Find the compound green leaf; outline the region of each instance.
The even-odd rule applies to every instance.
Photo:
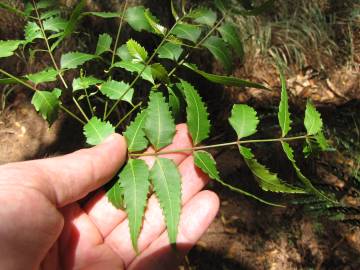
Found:
[[[100,35],[99,36],[97,44],[95,53],[96,55],[100,55],[105,52],[111,51],[111,48],[112,38],[109,34],[105,33],[104,33]]]
[[[227,42],[234,50],[239,58],[242,60],[244,56],[244,51],[243,44],[240,38],[239,34],[236,29],[232,24],[228,23],[223,23],[218,29],[221,35],[225,42]]]
[[[202,45],[208,49],[213,55],[224,67],[226,71],[231,71],[232,69],[232,57],[230,51],[227,46],[225,42],[220,38],[215,36],[210,36],[210,37],[206,39],[204,43]]]
[[[86,76],[88,77],[83,77],[75,78],[72,83],[72,88],[74,93],[75,91],[89,88],[89,87],[103,82],[103,81],[92,76]]]
[[[184,63],[183,65],[188,68],[210,81],[214,83],[220,84],[228,86],[243,87],[249,87],[261,89],[267,89],[265,90],[269,89],[267,88],[261,84],[241,79],[235,77],[218,75],[207,73],[203,71],[198,69],[194,64]]]
[[[134,58],[130,55],[130,54],[127,48],[126,44],[121,45],[118,49],[117,48],[116,55],[120,57],[121,60],[130,61]]]
[[[36,84],[56,81],[57,73],[57,71],[53,68],[48,68],[50,69],[46,69],[37,73],[31,74],[26,75],[25,77],[29,80]]]
[[[181,180],[180,175],[176,166],[172,160],[164,158],[156,158],[153,167],[150,172],[150,178],[152,182],[154,189],[156,195],[158,199],[164,215],[168,233],[170,243],[172,244],[176,243],[176,239],[178,230],[178,226],[180,218],[181,204]]]
[[[146,115],[146,110],[144,110],[138,114],[133,122],[132,121],[123,134],[126,139],[129,153],[130,152],[136,152],[141,151],[146,149],[148,145],[148,140],[146,139],[144,130]]]
[[[124,198],[124,202],[126,206],[126,210],[128,217],[131,238],[132,244],[136,252],[138,252],[138,247],[137,243],[140,232],[142,225],[145,208],[150,185],[149,178],[149,170],[144,160],[138,159],[129,159],[126,165],[122,170],[119,175],[119,180],[120,184],[123,189]]]
[[[165,35],[167,30],[166,27],[165,27],[160,24],[158,19],[152,15],[149,9],[146,9],[144,15],[150,25],[151,26],[154,33],[160,35],[164,36]]]
[[[112,205],[118,209],[123,209],[124,207],[124,193],[123,189],[120,184],[119,181],[116,181],[112,187],[108,190],[106,194],[108,199],[112,204]]]
[[[215,180],[224,186],[235,192],[239,193],[257,200],[263,203],[274,206],[282,206],[277,204],[266,201],[252,194],[241,189],[228,184],[221,179],[218,171],[216,167],[216,162],[210,153],[209,153],[205,151],[195,151],[193,154],[194,158],[194,162],[197,167],[199,168],[212,179]]]
[[[185,23],[180,23],[175,26],[175,28],[170,32],[179,38],[184,39],[191,41],[195,43],[198,39],[201,34],[201,29],[197,26]]]
[[[26,25],[24,31],[25,29],[25,37],[26,43],[30,43],[34,40],[38,38],[41,38],[42,40],[43,36],[40,27],[34,22],[29,21]]]
[[[128,51],[133,58],[135,59],[139,62],[146,62],[147,58],[148,58],[148,54],[144,47],[142,47],[139,43],[132,39],[129,39],[126,44]]]
[[[187,105],[186,111],[187,113],[187,123],[194,145],[197,145],[209,136],[210,128],[210,122],[208,118],[208,114],[207,109],[205,105],[200,96],[194,87],[189,83],[183,80],[181,80],[182,87],[185,97]]]
[[[154,84],[154,79],[152,75],[151,67],[147,65],[145,69],[145,65],[141,63],[135,63],[131,61],[126,61],[124,60],[119,62],[114,63],[113,67],[119,67],[131,72],[141,73],[141,77],[145,80],[146,80]]]
[[[60,63],[62,69],[72,69],[77,68],[77,67],[82,65],[86,62],[91,60],[97,57],[96,55],[89,54],[78,52],[70,52],[65,54],[64,54],[61,56]]]
[[[175,44],[168,42],[167,42],[159,48],[158,53],[158,57],[164,59],[168,59],[176,61],[178,61],[178,60],[181,55],[183,51],[181,45]]]
[[[173,137],[175,133],[175,125],[171,113],[169,109],[169,105],[165,101],[165,99],[161,92],[151,92],[147,110],[147,115],[144,130],[147,137],[156,150],[160,149],[170,144],[171,144]]]
[[[7,57],[8,57],[14,54],[14,52],[19,46],[24,41],[18,40],[0,40],[0,58]]]
[[[304,123],[308,135],[314,135],[321,131],[323,126],[323,124],[320,113],[319,113],[311,102],[312,101],[308,100],[306,107]]]
[[[255,176],[258,179],[260,187],[265,191],[279,192],[284,193],[304,193],[304,190],[290,185],[285,183],[275,174],[269,171],[265,166],[261,164],[255,159],[253,154],[250,149],[239,145],[239,150],[245,161],[247,165],[251,171]]]
[[[56,88],[52,91],[36,91],[31,101],[35,108],[42,116],[44,119],[48,121],[50,125],[55,121],[57,117],[60,104],[59,98],[61,94],[61,90]]]
[[[256,111],[251,107],[247,105],[243,104],[234,104],[233,107],[231,114],[231,117],[229,118],[229,122],[236,132],[239,140],[240,139],[249,136],[255,133],[256,133],[258,124],[259,122]]]
[[[203,24],[210,26],[210,27],[213,26],[217,19],[217,13],[212,10],[207,8],[201,7],[191,11],[188,15],[188,17],[193,18],[196,23]]]
[[[145,8],[142,6],[134,6],[136,7],[131,7],[127,9],[125,14],[125,18],[124,18],[128,23],[135,31],[139,31],[139,32],[143,30],[150,32],[152,32],[152,28],[145,16]]]
[[[314,187],[310,180],[304,175],[303,174],[298,166],[297,166],[293,150],[290,145],[286,142],[281,142],[282,147],[284,152],[289,160],[292,164],[298,177],[300,180],[304,185],[307,192],[312,193],[316,195],[329,201],[333,201],[331,199],[326,196]]]
[[[152,77],[156,80],[166,83],[170,82],[169,81],[169,78],[168,73],[164,66],[159,63],[155,63],[151,65]]]
[[[100,85],[99,90],[100,88],[100,92],[107,96],[109,98],[114,100],[118,100],[120,99],[128,102],[132,105],[132,99],[134,91],[133,87],[129,90],[130,86],[129,84],[122,81],[118,82],[120,81],[110,80],[112,81],[107,81]]]
[[[282,137],[284,137],[287,135],[291,128],[291,122],[289,110],[288,100],[288,96],[286,86],[286,81],[283,72],[282,72],[279,67],[280,72],[281,90],[281,98],[279,106],[278,116],[278,120],[282,131]]]
[[[68,23],[68,21],[58,16],[56,17],[51,17],[43,21],[43,26],[45,31],[51,31],[56,32],[63,31],[66,27]]]
[[[109,136],[115,132],[115,127],[114,127],[108,122],[101,121],[100,119],[96,117],[92,117],[87,124],[83,127],[83,131],[86,138],[86,142],[91,145],[97,145],[101,143]]]

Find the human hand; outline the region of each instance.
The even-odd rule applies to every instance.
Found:
[[[183,205],[177,240],[177,251],[173,250],[169,244],[161,209],[154,194],[150,197],[146,211],[142,230],[138,242],[140,254],[136,255],[131,244],[126,213],[113,207],[103,191],[98,192],[82,209],[77,201],[109,181],[126,160],[126,142],[119,134],[113,134],[101,145],[88,149],[84,149],[68,155],[52,158],[8,164],[0,167],[0,269],[154,269],[174,269],[180,261],[206,230],[214,218],[219,208],[218,196],[209,191],[201,191],[207,181],[207,177],[196,167],[190,153],[175,153],[164,156],[171,159],[178,165],[182,180],[182,201]],[[163,150],[192,147],[185,125],[178,125],[173,143]],[[144,157],[147,163],[151,166],[153,157]]]

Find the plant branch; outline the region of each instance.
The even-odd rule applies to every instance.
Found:
[[[199,48],[210,36],[220,25],[224,20],[225,18],[225,16],[223,16],[210,30],[199,42],[197,42],[193,48],[195,49],[199,49]],[[180,66],[189,58],[192,52],[188,52],[180,61],[176,63],[175,67],[169,72],[168,76],[170,77],[177,69]]]
[[[161,46],[162,46],[170,35],[173,30],[177,25],[183,18],[184,17],[182,17],[174,23],[174,24],[171,28],[165,35],[160,43],[153,52],[149,59],[146,62],[143,68],[137,75],[131,83],[127,89],[117,101],[116,101],[107,114],[105,118],[105,120],[107,119],[119,103],[121,100],[134,85],[138,80],[142,74],[149,65],[153,59],[156,55]]]
[[[9,73],[2,69],[0,69],[0,73],[1,73],[10,78],[16,81],[20,84],[21,84],[26,87],[36,92],[37,91],[38,91],[35,87],[28,83],[13,75]],[[76,120],[80,122],[81,124],[85,125],[85,122],[78,117],[64,106],[61,104],[58,106],[64,111],[67,113]]]
[[[51,50],[48,39],[45,32],[41,18],[39,14],[35,0],[33,0],[33,3],[35,11],[37,16],[37,20],[38,20],[41,32],[43,36],[44,40],[46,44],[47,50],[52,61],[53,65],[57,72],[62,82],[66,89],[68,88],[68,87],[65,81],[57,64],[51,51]]]
[[[310,137],[307,135],[303,135],[299,136],[283,138],[264,139],[252,140],[236,141],[225,143],[218,144],[203,146],[198,146],[190,148],[175,149],[173,150],[166,151],[162,151],[151,153],[147,153],[131,154],[129,155],[134,157],[147,156],[156,156],[174,153],[183,152],[190,152],[200,150],[216,148],[238,145],[254,143],[278,142],[292,141],[305,139]]]
[[[111,66],[114,64],[116,51],[118,44],[121,31],[123,23],[123,21],[125,14],[127,8],[128,0],[125,0],[123,11],[121,16],[119,25],[115,42],[114,47],[112,51],[112,55]]]
[[[124,122],[134,111],[142,105],[142,102],[140,102],[132,108],[125,116],[121,118],[115,127],[116,128],[118,128],[120,124]]]

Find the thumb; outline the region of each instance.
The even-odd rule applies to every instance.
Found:
[[[127,148],[125,140],[120,134],[112,134],[100,145],[87,149],[83,149],[70,154],[59,157],[24,162],[24,165],[30,166],[30,170],[35,169],[39,170],[37,179],[29,179],[31,185],[40,191],[51,201],[58,207],[62,207],[68,204],[76,201],[84,197],[90,192],[100,187],[112,178],[124,163],[126,159],[126,154]]]

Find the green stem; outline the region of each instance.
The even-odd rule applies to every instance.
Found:
[[[87,102],[92,116],[94,116],[94,111],[92,106],[90,100],[88,93],[86,89],[84,89],[84,90],[86,97]]]
[[[106,114],[107,112],[108,104],[108,100],[106,100],[105,103],[103,117],[103,121],[105,121]]]
[[[114,64],[116,51],[118,44],[121,31],[123,23],[123,21],[125,14],[127,8],[128,0],[125,0],[125,2],[122,14],[121,16],[119,25],[115,42],[114,47],[114,49],[112,50],[112,54],[111,67]]]
[[[121,118],[115,127],[116,128],[118,128],[120,124],[124,122],[136,109],[142,105],[142,102],[140,102],[132,108],[125,116]]]
[[[114,104],[109,111],[106,116],[105,119],[106,120],[117,106],[121,100],[134,85],[151,62],[156,55],[158,51],[165,42],[166,40],[170,35],[173,30],[177,25],[183,18],[184,17],[182,17],[174,23],[174,24],[171,28],[165,35],[160,43],[157,47],[153,52],[152,54],[145,64],[143,68],[137,75],[131,83],[127,89],[122,95]]]
[[[237,141],[225,143],[211,145],[203,146],[198,146],[190,148],[176,149],[167,151],[163,151],[152,153],[150,153],[130,154],[130,156],[136,157],[145,156],[157,156],[167,154],[182,152],[190,152],[200,150],[216,148],[230,146],[245,144],[255,143],[276,142],[291,141],[305,139],[310,137],[307,135],[302,135],[300,136],[291,137],[285,138],[261,139],[255,140],[251,140]]]
[[[86,120],[88,123],[89,121],[89,119],[85,113],[82,108],[74,97],[72,98],[75,104],[83,116]]]
[[[24,81],[17,77],[9,73],[2,69],[0,69],[0,73],[1,73],[10,78],[14,80],[28,88],[34,91],[37,91],[37,89],[33,86]]]
[[[49,54],[52,61],[53,65],[57,72],[62,82],[66,89],[68,88],[68,87],[55,60],[53,54],[52,54],[50,46],[44,29],[42,21],[39,14],[35,0],[33,0],[33,3],[34,7],[37,17],[37,19],[39,23],[40,29],[42,33],[44,40],[46,44],[47,50]]]
[[[60,108],[67,113],[72,117],[81,123],[81,124],[85,125],[86,123],[73,113],[64,106],[61,104],[60,103]]]
[[[36,92],[37,91],[38,91],[35,87],[22,80],[15,76],[9,73],[2,69],[0,69],[0,73],[1,73],[10,78],[13,79],[24,86]],[[87,124],[73,113],[66,108],[66,107],[61,104],[58,106],[67,113],[76,120],[84,125]]]

